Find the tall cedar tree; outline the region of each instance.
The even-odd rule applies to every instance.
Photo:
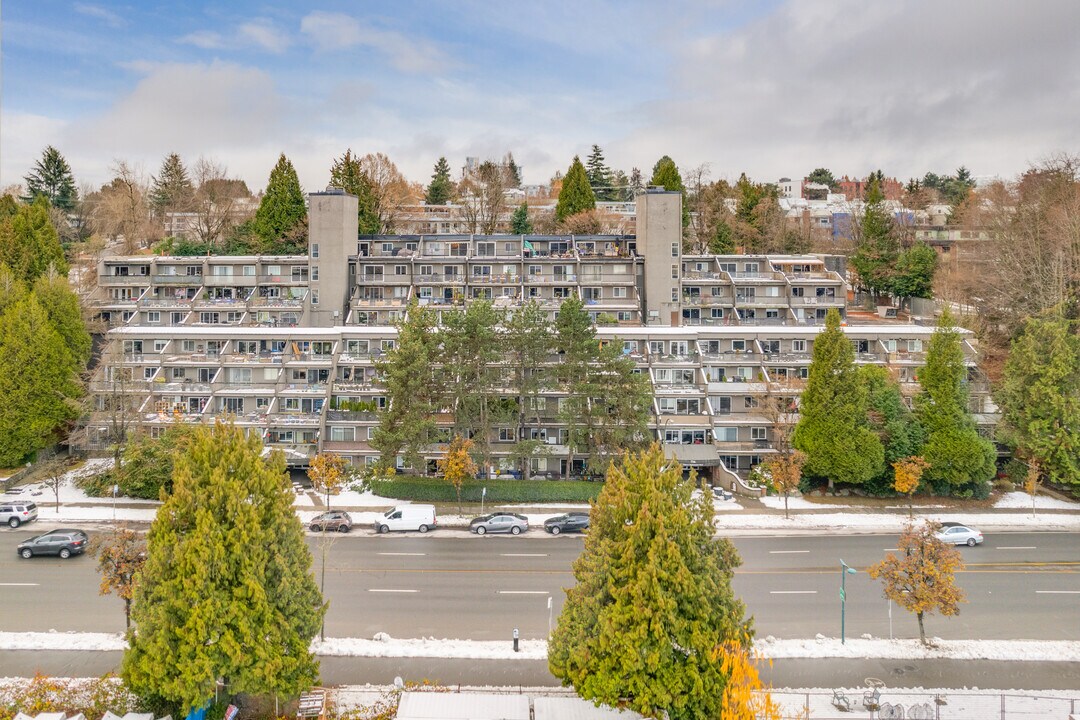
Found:
[[[938,325],[929,342],[925,367],[919,371],[918,378],[922,391],[915,399],[916,416],[926,432],[926,441],[921,454],[930,465],[923,477],[936,485],[939,492],[954,490],[965,485],[979,485],[989,482],[995,474],[996,451],[992,443],[978,434],[974,420],[968,408],[967,368],[960,335],[953,326],[952,316],[946,308],[939,319]]]
[[[516,162],[511,152],[507,154],[505,162],[506,180],[507,186],[511,188],[520,188],[522,184],[522,180],[521,169]]]
[[[575,586],[567,591],[567,599],[548,647],[549,670],[585,699],[631,709],[647,717],[677,720],[720,717],[728,676],[723,662],[716,662],[717,649],[749,647],[752,630],[741,603],[730,588],[734,570],[740,563],[735,547],[725,538],[714,538],[712,501],[706,496],[694,496],[696,481],[684,479],[681,465],[666,458],[656,443],[646,451],[627,455],[619,465],[613,465],[591,512],[591,529],[585,540],[585,551],[574,563]]]
[[[827,479],[831,488],[835,482],[861,484],[883,472],[884,452],[881,442],[867,425],[867,394],[854,363],[854,348],[840,327],[840,315],[835,309],[830,309],[826,319],[826,328],[814,340],[807,384],[800,401],[800,419],[793,434],[793,445],[807,455],[804,475]]]
[[[219,422],[213,427],[199,427],[187,452],[176,460],[172,495],[166,499],[148,533],[148,557],[135,593],[131,616],[137,628],[130,636],[121,671],[126,683],[136,694],[160,698],[178,706],[183,713],[204,705],[214,695],[219,678],[229,694],[271,694],[294,697],[318,679],[318,663],[308,648],[319,629],[325,606],[311,573],[312,560],[301,525],[292,508],[293,497],[281,453],[261,458],[262,444],[257,436],[246,437],[240,428]]]
[[[924,440],[923,430],[905,403],[898,383],[884,366],[865,365],[858,368],[861,380],[867,391],[868,414],[869,426],[878,436],[884,448],[884,459],[887,466],[903,458],[919,454]],[[888,476],[887,467],[884,478]]]
[[[77,370],[81,371],[89,360],[91,355],[92,340],[85,327],[78,298],[72,290],[66,277],[60,275],[51,267],[44,275],[40,276],[34,284],[33,293],[47,314],[52,324],[68,348],[76,364]]]
[[[78,201],[78,193],[70,166],[61,153],[54,147],[49,145],[44,150],[40,159],[36,162],[32,171],[24,178],[27,184],[28,200],[33,201],[42,197],[51,205],[65,211],[72,211]]]
[[[0,261],[0,317],[4,314],[7,310],[26,298],[28,293],[25,283],[5,264]]]
[[[50,218],[48,202],[43,198],[39,198],[32,203],[20,206],[14,215],[0,221],[0,263],[8,266],[17,278],[26,283],[32,283],[52,266],[59,274],[67,276],[68,267],[58,233]]]
[[[498,364],[503,355],[497,331],[502,321],[502,312],[494,307],[489,300],[472,301],[464,310],[444,311],[441,335],[443,354],[443,384],[446,393],[444,405],[453,411],[454,433],[473,440],[473,454],[480,462],[482,472],[486,473],[491,463],[491,435],[496,423],[511,420],[516,416],[516,410],[507,415],[508,406],[499,397],[498,387],[501,379],[501,370]]]
[[[599,348],[595,361],[589,365],[588,386],[589,413],[592,417],[591,430],[587,438],[589,459],[588,468],[591,474],[602,475],[609,464],[625,452],[641,449],[650,433],[648,425],[652,407],[652,387],[646,375],[635,372],[636,362],[622,354],[622,342],[610,342]]]
[[[679,192],[683,195],[682,210],[682,227],[687,228],[690,224],[690,214],[689,205],[686,201],[686,188],[676,165],[670,157],[665,155],[654,165],[652,177],[649,183],[650,186],[662,187],[666,190]]]
[[[377,207],[377,202],[371,180],[363,170],[361,164],[361,159],[353,155],[350,148],[342,157],[334,160],[331,170],[330,184],[343,190],[359,198],[358,213],[358,233],[366,235],[378,234],[382,226]]]
[[[528,205],[524,201],[514,212],[511,217],[511,233],[517,235],[526,235],[533,233],[533,227],[528,212]]]
[[[944,616],[952,616],[959,613],[959,603],[964,602],[964,594],[956,584],[955,573],[964,570],[962,557],[955,547],[947,545],[935,536],[936,526],[929,521],[917,527],[909,524],[901,535],[898,544],[899,556],[892,553],[868,570],[870,577],[882,580],[884,596],[917,616],[921,642],[927,644],[924,623],[924,614],[938,612]]]
[[[158,175],[153,178],[149,200],[155,215],[162,219],[167,212],[186,211],[192,207],[195,194],[194,186],[180,157],[177,153],[170,153],[163,161]]]
[[[827,185],[832,190],[838,189],[839,185],[832,172],[826,168],[817,168],[806,177],[807,182]]]
[[[1080,339],[1077,335],[1077,322],[1065,315],[1060,307],[1031,318],[1024,323],[1023,330],[1012,342],[997,400],[1003,411],[1002,437],[1007,438],[1019,454],[1037,463],[1052,483],[1080,486]]]
[[[46,310],[34,295],[30,294],[16,304],[9,306],[0,318],[0,396],[5,400],[0,405],[0,467],[13,467],[21,464],[53,440],[58,429],[65,423],[74,419],[79,412],[75,400],[82,394],[77,379],[78,363],[62,337],[53,325]]]
[[[551,379],[545,375],[544,367],[552,351],[553,337],[546,313],[536,300],[530,299],[511,313],[505,321],[505,343],[512,372],[514,386],[518,394],[518,427],[523,428],[529,420],[538,426],[540,422],[540,393],[549,386]],[[528,478],[531,466],[530,459],[545,449],[541,441],[519,437],[515,451],[522,477]]]
[[[890,289],[892,294],[900,298],[912,297],[929,299],[933,297],[933,283],[938,261],[938,253],[925,242],[921,241],[901,252],[896,262],[895,270]]]
[[[414,300],[404,317],[397,325],[398,334],[396,345],[375,365],[386,392],[388,403],[378,414],[379,423],[374,432],[371,446],[380,452],[380,464],[384,470],[395,467],[397,455],[402,455],[406,466],[422,472],[425,468],[423,453],[435,429],[434,415],[439,405],[440,386],[435,377],[434,368],[441,360],[440,338],[435,330],[436,318],[430,308],[419,306]]]
[[[859,226],[859,235],[855,250],[851,257],[851,264],[858,275],[860,284],[870,293],[875,295],[893,292],[892,276],[901,250],[894,223],[884,203],[884,196],[876,174],[871,176],[865,199],[865,208]]]
[[[295,168],[285,155],[281,154],[275,166],[271,171],[266,189],[253,220],[253,229],[264,240],[270,243],[277,242],[292,233],[307,217],[307,213],[304,196]]]
[[[452,198],[454,190],[454,184],[450,176],[450,167],[445,157],[440,157],[435,165],[431,180],[426,191],[425,200],[428,205],[444,205]]]
[[[596,208],[596,197],[591,186],[585,169],[578,156],[575,156],[572,163],[563,179],[556,206],[555,213],[557,221],[561,222],[573,215]]]
[[[595,418],[589,411],[589,399],[591,391],[592,367],[595,359],[598,342],[595,337],[595,329],[581,300],[575,296],[563,301],[557,314],[555,326],[555,347],[560,356],[555,372],[558,384],[568,394],[559,411],[559,418],[565,425],[567,431],[568,471],[573,475],[575,456],[588,452],[589,442]]]
[[[611,170],[606,164],[603,152],[599,146],[594,144],[585,164],[587,177],[590,185],[593,190],[597,200],[608,201],[614,198],[613,182],[614,178]]]

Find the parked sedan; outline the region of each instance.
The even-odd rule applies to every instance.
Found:
[[[936,538],[947,544],[974,546],[983,542],[983,534],[979,531],[964,525],[954,522],[945,522],[941,524],[941,529],[934,534]]]
[[[589,515],[586,513],[569,513],[547,519],[544,523],[545,530],[549,533],[555,535],[566,532],[583,532],[589,529],[590,523]]]
[[[352,526],[352,519],[348,512],[340,511],[330,511],[319,515],[314,518],[309,525],[309,529],[313,532],[334,531],[345,533],[349,532]]]
[[[76,555],[84,553],[88,545],[88,536],[84,531],[76,529],[57,529],[31,538],[17,545],[17,552],[23,559],[28,559],[36,555],[56,555],[63,559]]]
[[[483,535],[487,533],[509,533],[517,535],[529,529],[527,517],[514,513],[500,512],[485,515],[474,518],[470,524],[470,531],[479,535]]]

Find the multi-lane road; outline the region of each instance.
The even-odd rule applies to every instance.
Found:
[[[373,536],[365,530],[335,539],[327,550],[326,595],[330,603],[325,632],[334,637],[370,637],[380,631],[396,637],[441,637],[482,640],[508,638],[516,626],[524,639],[546,637],[550,617],[557,619],[566,588],[573,583],[571,564],[583,548],[580,536],[550,537],[536,531],[520,537],[410,536]],[[847,634],[887,637],[892,633],[899,638],[917,636],[916,620],[884,599],[879,584],[862,572],[896,546],[896,535],[735,537],[743,562],[735,577],[735,589],[753,616],[758,635],[797,638],[840,634],[840,559],[861,571],[847,578]],[[958,579],[968,598],[957,618],[927,617],[927,633],[945,638],[1080,640],[1080,533],[1004,533],[988,536],[983,546],[960,549],[968,566]],[[22,560],[14,553],[15,544],[39,528],[0,531],[0,631],[122,631],[123,609],[116,597],[98,595],[98,580],[92,558]],[[317,537],[308,537],[318,571],[321,551]]]

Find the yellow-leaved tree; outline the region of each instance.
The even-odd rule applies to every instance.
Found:
[[[929,521],[919,526],[908,524],[898,542],[899,556],[890,553],[886,558],[867,570],[870,576],[883,581],[883,592],[886,597],[917,616],[921,643],[927,644],[924,626],[924,614],[937,612],[944,616],[952,616],[959,613],[959,604],[964,601],[964,593],[956,584],[955,573],[963,570],[964,564],[959,551],[936,537],[937,524]]]
[[[773,489],[784,498],[785,519],[789,518],[788,505],[788,499],[791,493],[798,490],[802,477],[802,469],[806,461],[806,454],[798,450],[792,450],[785,453],[779,454],[765,464],[768,472]]]
[[[907,496],[909,508],[909,518],[913,517],[913,508],[912,497],[919,487],[922,475],[930,465],[925,459],[919,456],[910,456],[892,463],[894,474],[894,488],[896,492]]]
[[[461,491],[465,480],[474,479],[479,469],[469,453],[474,444],[471,440],[455,434],[450,444],[445,457],[437,462],[444,476],[456,489],[459,511],[461,511]]]
[[[317,454],[311,461],[308,471],[308,475],[316,492],[325,495],[326,510],[330,510],[330,496],[338,494],[342,489],[345,478],[347,463],[341,456],[331,453],[324,453]]]

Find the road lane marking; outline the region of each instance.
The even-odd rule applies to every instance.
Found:
[[[39,583],[0,583],[0,586],[19,587],[39,586]]]
[[[551,591],[545,591],[541,590],[537,591],[526,591],[522,590],[512,591],[507,591],[498,591],[499,594],[518,594],[529,595],[536,594],[549,595]]]
[[[500,555],[504,557],[548,557],[548,554],[544,553],[501,553]]]
[[[993,549],[1000,550],[1034,550],[1038,548],[1035,546],[998,546]]]
[[[426,553],[402,552],[379,552],[378,555],[387,556],[426,556]]]
[[[897,552],[900,550],[897,548],[887,548],[882,551],[886,552]]]
[[[769,551],[770,554],[798,554],[809,553],[809,550],[780,550],[776,551]]]
[[[1080,594],[1080,590],[1035,590],[1036,594]]]
[[[370,589],[367,591],[375,593],[415,593],[419,591],[413,589]]]
[[[817,591],[809,590],[794,590],[790,591],[770,591],[770,594],[817,594]]]

